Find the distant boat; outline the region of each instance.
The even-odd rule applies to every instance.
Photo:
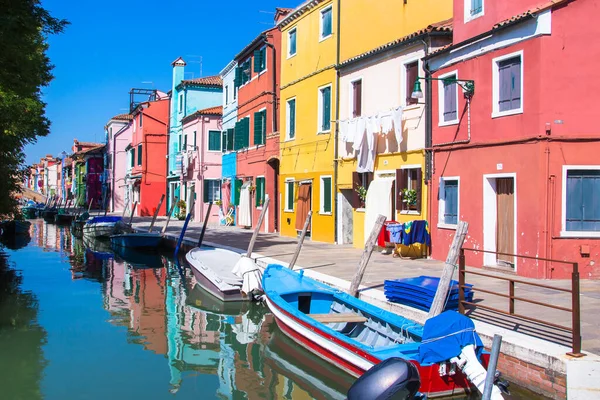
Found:
[[[30,206],[26,206],[21,209],[23,214],[24,218],[29,219],[34,219],[38,217],[38,210],[37,206],[33,205],[28,205]]]
[[[46,209],[41,212],[41,215],[44,220],[45,221],[49,223],[54,223],[55,221],[55,217],[58,213],[58,210],[55,208],[48,208],[50,209]]]
[[[162,240],[162,234],[157,232],[135,232],[131,233],[121,234],[111,236],[111,242],[113,246],[125,247],[134,248],[155,248],[159,246]]]
[[[60,213],[60,212],[55,215],[55,223],[61,225],[69,225],[74,220],[75,216],[74,214],[70,213]]]
[[[8,220],[0,222],[0,230],[2,231],[2,235],[14,235],[27,234],[31,225],[30,221],[11,220]]]
[[[280,329],[297,343],[335,366],[356,377],[360,377],[373,366],[392,357],[400,357],[415,365],[418,369],[421,380],[420,392],[430,397],[449,396],[471,391],[472,385],[457,367],[454,374],[449,375],[450,365],[445,369],[446,362],[420,363],[420,350],[424,329],[422,325],[403,317],[384,310],[305,276],[302,271],[298,273],[279,265],[270,265],[265,271],[263,277],[263,289],[266,295],[266,302],[273,314]],[[484,353],[486,365],[490,355]],[[459,349],[459,354],[455,354],[447,359],[461,355]]]
[[[83,234],[87,236],[98,238],[108,238],[125,230],[126,226],[121,217],[115,216],[107,216],[105,217],[95,217],[88,220],[86,222],[83,226]]]

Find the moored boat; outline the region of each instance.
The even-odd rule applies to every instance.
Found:
[[[136,232],[132,233],[120,234],[111,236],[111,242],[113,246],[125,247],[134,248],[155,248],[159,246],[162,240],[162,234],[157,232]]]
[[[54,223],[55,221],[55,217],[58,213],[58,211],[55,207],[50,209],[46,209],[42,211],[41,215],[44,220],[45,221],[49,223]]]
[[[24,218],[29,219],[34,219],[38,217],[38,208],[35,206],[27,206],[22,208],[22,211]]]
[[[392,357],[399,357],[415,365],[418,369],[421,380],[420,392],[430,397],[450,396],[470,392],[473,387],[461,370],[452,366],[449,360],[462,354],[459,347],[458,353],[451,356],[445,361],[433,362],[421,361],[424,330],[423,325],[379,308],[305,276],[302,271],[297,273],[279,265],[270,265],[265,271],[263,277],[263,286],[267,304],[274,315],[277,323],[281,330],[292,339],[315,354],[353,376],[360,377],[373,366]],[[489,354],[482,354],[480,360],[487,365]],[[465,348],[470,348],[474,343],[465,343]],[[477,336],[472,330],[470,337]]]
[[[111,216],[105,217],[94,217],[87,221],[83,226],[83,234],[91,237],[102,238],[108,238],[125,230],[126,226],[121,217]]]
[[[60,213],[60,212],[55,215],[55,223],[61,225],[66,225],[71,224],[75,217],[75,215],[70,213]]]
[[[14,235],[27,234],[31,225],[30,221],[12,220],[8,220],[0,223],[0,228],[3,235]]]

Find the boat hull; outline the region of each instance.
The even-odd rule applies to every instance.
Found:
[[[21,221],[9,220],[11,221],[6,221],[0,224],[0,228],[2,229],[2,235],[17,235],[28,234],[31,223],[27,221]]]
[[[23,216],[27,219],[33,219],[37,218],[38,214],[38,212],[37,208],[33,207],[26,207],[22,209]]]
[[[55,223],[61,225],[66,225],[71,224],[71,223],[75,217],[73,214],[56,214],[55,219]]]
[[[237,290],[223,291],[217,287],[215,283],[210,280],[210,279],[197,269],[192,267],[192,271],[195,278],[199,286],[212,296],[223,302],[236,302],[249,301],[250,299],[246,296],[238,289]]]
[[[42,212],[42,217],[44,220],[45,221],[49,223],[54,223],[55,221],[55,216],[57,215],[57,211],[51,211],[47,210]]]
[[[162,240],[162,235],[159,233],[133,233],[129,234],[125,234],[115,235],[111,236],[111,244],[114,246],[134,248],[154,248],[159,246]]]
[[[92,237],[101,238],[108,238],[114,234],[118,233],[117,223],[97,223],[95,224],[87,224],[83,226],[82,230],[84,235]]]

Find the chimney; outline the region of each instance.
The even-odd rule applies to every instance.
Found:
[[[275,24],[277,24],[288,15],[293,11],[293,9],[287,8],[276,8],[275,17],[274,15]]]

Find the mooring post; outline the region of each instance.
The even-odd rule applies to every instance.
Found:
[[[482,396],[482,400],[491,400],[492,390],[494,386],[495,375],[502,341],[502,335],[494,334],[493,342],[485,380],[485,384]]]
[[[90,201],[87,212],[89,215],[93,202],[93,197]]]
[[[300,252],[311,220],[312,215],[312,211],[313,210],[309,211],[304,224],[303,229],[299,238],[297,246],[291,261],[290,261],[289,265],[289,269],[293,270],[296,262],[298,258]]]
[[[179,198],[177,198],[175,202],[172,204],[167,216],[167,220],[162,230],[162,234],[164,234],[166,231],[171,219],[171,217],[175,208],[177,203],[179,202]]]
[[[132,225],[132,223],[135,212],[138,202],[136,201],[133,206],[130,217],[129,224],[130,228]]]
[[[130,203],[128,198],[124,206],[122,214],[122,216],[120,217],[124,218],[125,216],[125,214]]]
[[[465,257],[464,250],[465,249],[461,248],[459,258],[459,297],[458,310],[460,314],[465,314],[465,290],[466,278],[465,261]]]
[[[174,256],[176,258],[179,251],[188,226],[189,222],[193,215],[194,203],[194,195],[192,192],[192,196],[188,212],[181,232],[175,249]]]
[[[270,202],[270,197],[267,195],[264,202],[262,210],[259,216],[259,218],[250,242],[248,248],[246,255],[249,259],[251,256],[255,243],[256,240],[261,227]]]
[[[350,286],[349,293],[351,296],[358,297],[359,287],[372,253],[377,241],[377,239],[385,222],[386,218],[384,215],[378,215],[373,228],[365,244],[365,247],[360,260],[358,268],[352,281]]]
[[[445,264],[432,305],[428,314],[428,319],[436,316],[442,312],[446,303],[446,300],[454,270],[458,261],[460,250],[463,246],[468,229],[468,223],[463,221],[459,221],[452,244],[449,251]]]
[[[202,228],[197,247],[201,247],[205,233],[211,210],[213,203],[214,202],[210,202],[204,219]]]
[[[163,194],[159,202],[156,210],[153,216],[153,218],[150,226],[148,232],[150,232],[151,233],[157,217],[160,209],[164,200],[165,196],[165,194]]]

